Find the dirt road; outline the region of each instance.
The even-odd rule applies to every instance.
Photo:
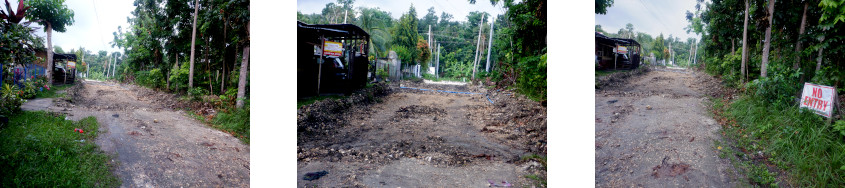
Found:
[[[517,187],[532,186],[525,175],[541,173],[545,176],[545,171],[540,172],[541,165],[536,162],[521,161],[520,157],[529,153],[545,154],[545,108],[536,102],[517,99],[511,95],[495,94],[488,100],[485,94],[465,94],[420,90],[393,86],[393,93],[381,98],[382,102],[367,106],[351,108],[335,115],[342,116],[330,134],[311,134],[300,132],[298,139],[298,187],[344,187],[351,186],[374,187],[488,187],[488,179],[501,185],[503,180]],[[477,87],[446,85],[403,83],[403,87],[477,93],[493,93]],[[326,171],[328,175],[316,180],[302,180],[306,173]],[[318,123],[326,124],[330,119]]]
[[[209,127],[193,119],[183,112],[175,109],[176,101],[172,95],[154,91],[137,86],[95,81],[83,81],[65,91],[71,100],[61,99],[43,99],[31,100],[21,107],[25,110],[44,110],[65,113],[69,119],[77,120],[90,116],[96,117],[100,126],[99,138],[95,141],[105,152],[114,156],[112,165],[116,166],[114,173],[123,181],[121,187],[249,187],[250,168],[249,147],[230,135]]]
[[[618,83],[609,85],[596,90],[595,100],[595,145],[596,187],[736,187],[738,181],[732,166],[727,160],[718,158],[718,149],[714,147],[713,141],[721,138],[717,131],[720,126],[709,115],[706,107],[707,99],[704,94],[716,88],[711,88],[713,80],[708,79],[708,75],[690,70],[670,69],[658,69],[631,76]]]

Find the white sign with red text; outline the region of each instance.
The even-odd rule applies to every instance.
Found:
[[[834,98],[836,95],[834,87],[813,84],[809,83],[805,83],[802,96],[801,97],[800,108],[806,108],[811,110],[817,114],[827,117],[831,117],[834,105]]]

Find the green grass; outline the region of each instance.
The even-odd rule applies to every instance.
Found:
[[[10,124],[6,127],[0,128],[0,170],[0,187],[116,187],[120,185],[120,181],[110,171],[110,157],[101,151],[94,142],[98,131],[98,125],[95,117],[88,117],[77,122],[64,120],[64,116],[55,116],[44,111],[34,112],[23,111],[10,118]],[[75,128],[83,129],[84,133],[73,132]]]
[[[60,94],[57,94],[57,90],[58,91],[64,90],[73,86],[73,84],[64,84],[66,85],[55,86],[51,86],[49,90],[45,89],[43,91],[37,92],[36,93],[35,98],[55,98],[60,96]]]
[[[250,113],[249,106],[244,107],[246,108],[241,109],[237,109],[228,113],[221,112],[217,114],[211,123],[217,128],[227,131],[231,133],[242,141],[248,145],[250,137]]]
[[[595,76],[596,78],[608,75],[614,73],[619,72],[630,71],[632,70],[595,70]]]
[[[298,99],[297,102],[297,109],[303,106],[315,103],[316,102],[321,101],[325,99],[341,99],[347,97],[345,96],[331,95],[328,95],[324,96],[318,96],[310,97],[303,99]]]
[[[724,155],[740,160],[736,166],[742,170],[753,184],[765,186],[776,185],[777,181],[776,176],[781,172],[787,173],[788,177],[780,182],[790,186],[803,187],[807,186],[820,187],[837,187],[845,184],[845,142],[842,135],[836,131],[821,117],[805,110],[800,110],[795,106],[780,106],[767,103],[755,96],[744,96],[730,103],[716,99],[713,106],[717,117],[723,125],[721,132],[732,143],[724,148],[734,151]],[[751,160],[759,151],[766,156],[766,160]],[[767,170],[766,166],[773,167]]]

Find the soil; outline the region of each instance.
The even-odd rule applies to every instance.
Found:
[[[659,68],[635,74],[630,73],[620,78],[602,78],[602,80],[614,80],[615,83],[605,83],[602,88],[596,90],[595,99],[595,145],[596,187],[738,187],[742,179],[727,159],[720,159],[712,142],[722,139],[718,133],[720,126],[707,111],[708,96],[724,95],[718,87],[720,83],[715,79],[699,71],[680,69],[663,69]]]
[[[375,86],[378,94],[371,100],[342,99],[321,101],[299,109],[298,157],[297,174],[298,187],[488,187],[489,181],[498,182],[506,181],[517,187],[530,186],[535,183],[524,177],[533,173],[545,178],[545,169],[539,162],[520,159],[527,154],[546,155],[546,109],[540,103],[519,97],[508,91],[488,91],[481,86],[411,82],[403,82],[400,84]],[[313,181],[303,180],[305,173],[328,171],[326,176]],[[369,96],[366,91],[355,95]],[[453,92],[469,92],[477,94],[462,94]]]
[[[51,99],[38,99],[29,101],[21,107],[25,110],[43,110],[66,114],[69,120],[77,120],[90,116],[96,117],[100,127],[96,144],[104,151],[113,156],[114,172],[122,181],[121,187],[249,187],[250,168],[250,147],[231,135],[212,128],[198,121],[179,109],[191,105],[180,103],[174,95],[133,85],[84,80],[67,90],[67,97]]]

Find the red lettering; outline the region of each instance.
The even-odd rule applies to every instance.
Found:
[[[813,97],[822,98],[822,92],[820,88],[814,88],[816,87],[812,88],[812,95]]]
[[[809,106],[809,100],[810,100],[809,96],[805,96],[804,100],[802,101],[803,105],[808,106]]]
[[[827,108],[828,102],[829,101],[824,101],[823,105],[824,103],[824,108],[821,109],[824,110]]]

